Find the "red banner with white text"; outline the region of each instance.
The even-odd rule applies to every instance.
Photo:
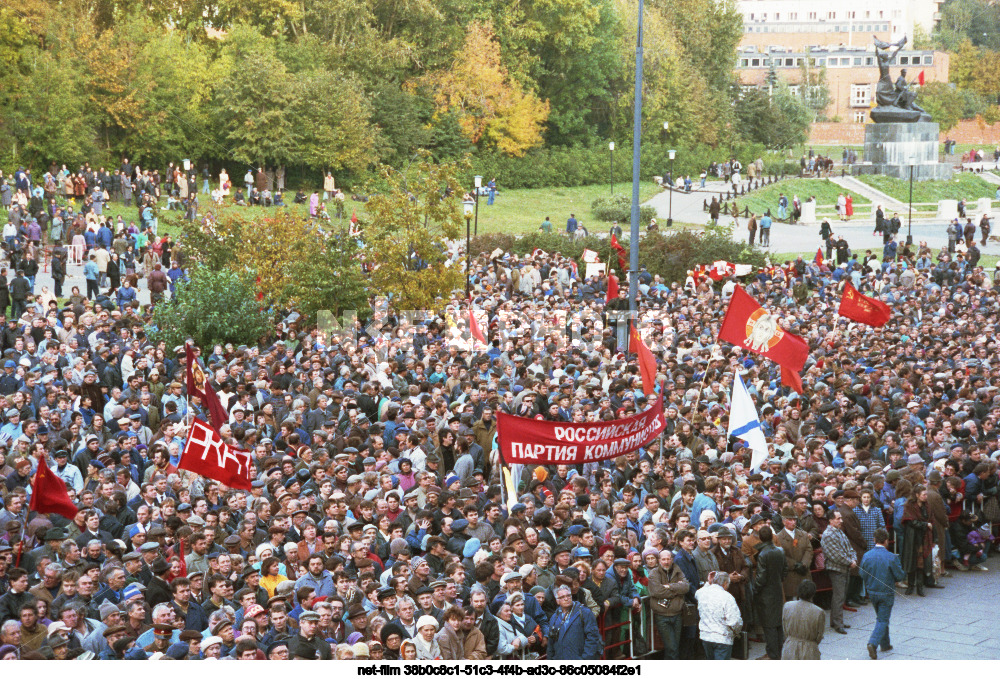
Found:
[[[250,467],[250,457],[247,452],[229,447],[212,427],[198,418],[194,418],[178,467],[221,482],[232,488],[247,490],[251,490]]]
[[[597,423],[573,423],[538,420],[510,415],[502,412],[497,412],[497,425],[499,448],[503,460],[509,464],[536,464],[540,465],[579,464],[604,460],[620,456],[644,446],[659,435],[665,426],[661,395],[647,410],[627,418]]]

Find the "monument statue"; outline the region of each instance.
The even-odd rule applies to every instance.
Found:
[[[870,113],[872,120],[877,123],[904,123],[931,122],[931,116],[915,103],[917,93],[910,89],[906,77],[906,69],[901,69],[899,78],[894,82],[889,74],[889,64],[905,44],[907,39],[905,35],[894,44],[884,42],[875,37],[874,42],[880,75],[876,88],[876,106]]]

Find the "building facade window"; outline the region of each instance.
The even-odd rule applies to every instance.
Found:
[[[853,115],[854,121],[856,123],[865,123],[868,115],[867,111],[855,111]]]
[[[868,107],[871,99],[871,84],[853,84],[851,87],[851,95],[850,102],[852,107]]]

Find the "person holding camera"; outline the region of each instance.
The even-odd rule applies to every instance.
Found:
[[[555,593],[556,602],[559,608],[550,620],[549,645],[549,660],[598,660],[604,649],[604,643],[594,614],[586,607],[573,600],[571,588],[565,585],[558,588]]]

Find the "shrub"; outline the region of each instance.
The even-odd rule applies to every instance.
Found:
[[[501,187],[509,189],[577,186],[608,183],[611,178],[611,159],[606,145],[602,144],[596,147],[555,147],[532,150],[519,159],[492,152],[479,153],[472,158],[470,174],[465,179],[465,186],[471,186],[473,174],[483,175],[485,181],[495,176]],[[732,157],[738,157],[745,165],[759,158],[764,160],[766,173],[780,174],[785,159],[767,153],[761,144],[744,144],[725,149],[702,145],[677,149],[676,159],[671,163],[668,152],[672,145],[659,144],[643,144],[640,157],[641,179],[649,180],[655,175],[662,176],[672,168],[675,176],[690,175],[695,178],[714,161],[723,162]],[[616,152],[613,175],[615,183],[631,183],[631,143],[623,138],[620,151]],[[784,172],[794,174],[798,171],[795,163],[795,169]]]
[[[644,235],[640,243],[639,263],[652,274],[658,274],[669,282],[686,280],[687,271],[700,264],[710,264],[717,260],[764,266],[766,254],[757,248],[748,248],[746,244],[733,240],[729,230],[708,228],[704,233],[691,231],[655,232]],[[558,252],[576,261],[582,273],[584,266],[582,256],[584,248],[595,251],[603,262],[609,263],[611,268],[618,270],[617,259],[608,239],[591,236],[578,240],[571,240],[562,234],[531,233],[520,237],[510,234],[488,234],[472,240],[472,255],[476,256],[483,253],[489,254],[497,248],[521,256],[539,249],[549,253]],[[628,250],[630,241],[624,238],[621,242]]]
[[[151,324],[150,337],[154,342],[164,341],[167,346],[181,345],[189,337],[202,347],[211,347],[216,344],[256,344],[272,326],[269,313],[261,310],[257,300],[255,284],[251,278],[228,270],[216,271],[204,266],[195,266],[189,280],[178,280],[175,299],[170,302],[158,304],[155,308]]]
[[[631,195],[618,194],[614,196],[595,199],[590,206],[595,219],[609,223],[615,221],[630,224],[631,216]],[[639,219],[640,225],[647,225],[655,215],[655,209],[649,206],[640,206],[639,213]]]

